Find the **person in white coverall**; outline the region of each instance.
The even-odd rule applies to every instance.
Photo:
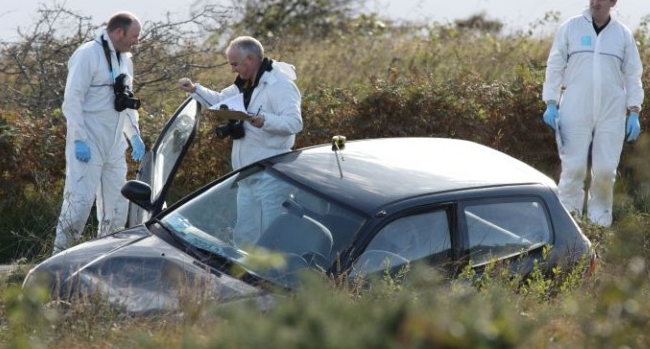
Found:
[[[289,151],[295,143],[295,135],[303,129],[301,113],[301,94],[295,83],[296,75],[294,67],[286,63],[274,61],[264,56],[264,49],[259,41],[249,36],[242,36],[231,41],[225,52],[232,71],[238,74],[233,84],[218,92],[192,82],[189,78],[180,78],[179,83],[181,90],[191,93],[193,97],[203,105],[211,106],[236,95],[243,94],[244,105],[250,116],[247,121],[229,124],[236,130],[230,134],[233,139],[231,154],[232,168],[236,170],[261,159]],[[282,210],[281,204],[287,197],[288,186],[263,173],[251,176],[239,182],[237,201],[237,221],[234,231],[233,241],[239,245],[255,243],[265,229]]]
[[[586,215],[589,222],[603,226],[611,226],[612,220],[613,192],[617,169],[624,142],[633,142],[640,133],[639,115],[644,96],[641,80],[642,66],[635,40],[630,30],[615,17],[611,11],[618,0],[590,0],[589,9],[563,23],[556,34],[547,62],[546,75],[543,87],[543,99],[547,106],[542,119],[555,131],[562,168],[558,186],[560,199],[566,209],[578,217],[582,217],[585,198],[584,185],[586,178],[589,156],[591,156],[591,182],[588,190]]]
[[[79,46],[68,61],[68,73],[62,110],[67,122],[66,147],[66,174],[62,207],[58,221],[54,246],[54,254],[79,242],[93,205],[95,201],[98,224],[98,236],[103,236],[125,226],[127,217],[128,201],[121,195],[121,188],[126,181],[127,167],[125,156],[128,137],[132,150],[131,154],[134,161],[141,161],[145,152],[145,146],[139,134],[139,115],[133,102],[134,98],[119,105],[116,101],[116,79],[121,76],[126,90],[132,91],[133,66],[130,53],[132,46],[138,43],[141,26],[136,16],[127,12],[118,12],[111,17],[106,26],[95,39]],[[133,107],[124,109],[124,104]]]

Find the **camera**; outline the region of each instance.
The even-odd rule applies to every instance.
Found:
[[[244,131],[244,121],[236,119],[230,119],[226,124],[215,127],[215,132],[218,138],[223,139],[229,136],[233,139],[238,139],[243,138],[245,134]]]
[[[123,73],[116,77],[114,87],[115,100],[114,107],[118,112],[120,112],[128,108],[131,109],[140,109],[141,103],[139,99],[135,97],[133,93],[125,82],[127,75]]]

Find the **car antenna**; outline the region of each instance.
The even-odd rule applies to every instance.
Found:
[[[332,149],[336,154],[337,163],[339,170],[341,179],[342,177],[343,179],[343,174],[340,162],[345,160],[344,159],[343,154],[338,152],[344,150],[345,146],[346,137],[341,135],[336,135],[332,137]],[[340,161],[339,160],[339,154],[340,156]]]

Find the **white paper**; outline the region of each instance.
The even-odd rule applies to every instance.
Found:
[[[248,113],[244,105],[243,96],[244,94],[240,93],[234,96],[223,100],[209,107],[209,109],[213,110],[217,110],[221,109],[222,104],[223,105],[227,106],[228,110],[233,111],[239,111],[244,113]]]
[[[556,141],[557,143],[558,149],[561,153],[563,146],[563,142],[560,128],[558,120],[556,120],[555,135]]]

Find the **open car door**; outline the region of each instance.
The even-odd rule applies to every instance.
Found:
[[[189,96],[174,113],[166,124],[151,150],[147,152],[136,173],[136,180],[148,184],[151,188],[151,206],[148,211],[130,201],[126,227],[130,227],[144,222],[161,211],[166,207],[165,198],[180,164],[196,134],[198,127],[201,105]]]

